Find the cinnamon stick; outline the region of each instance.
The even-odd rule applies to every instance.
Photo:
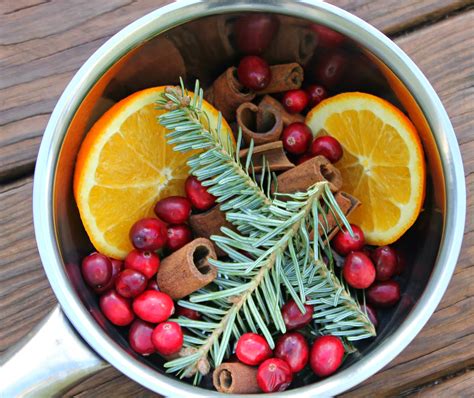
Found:
[[[239,105],[253,100],[256,94],[252,91],[248,91],[238,80],[236,76],[236,67],[230,67],[214,81],[212,85],[205,93],[205,99],[213,105],[220,111],[227,122],[232,122],[236,118],[235,113]]]
[[[239,362],[230,362],[226,363],[223,363],[214,370],[213,375],[213,382],[214,386],[218,392],[233,394],[248,394],[261,392],[257,382],[257,368],[249,366]]]
[[[216,254],[212,242],[204,238],[197,238],[162,260],[157,275],[157,282],[160,290],[168,294],[174,300],[182,298],[205,286],[214,280],[217,275],[217,269],[209,263],[208,258],[212,258],[216,259]]]
[[[264,59],[271,64],[290,62],[296,62],[305,66],[313,56],[317,47],[318,39],[316,33],[309,28],[307,23],[302,24],[293,17],[279,16],[280,22],[280,28],[276,36],[272,41],[269,48],[263,54]]]
[[[298,114],[291,114],[287,112],[281,102],[274,98],[269,95],[265,95],[261,101],[260,100],[259,106],[271,106],[276,109],[280,113],[283,123],[285,127],[290,124],[297,122],[301,122],[304,123],[305,119],[304,115]],[[257,119],[257,129],[260,129],[258,117]]]
[[[188,75],[193,78],[198,77],[203,87],[206,87],[212,83],[216,75],[221,72],[220,67],[221,63],[226,65],[231,63],[235,53],[233,46],[230,40],[233,33],[233,25],[234,15],[222,15],[206,18],[199,18],[182,25],[166,37],[173,41],[184,59]],[[150,57],[148,52],[148,58],[154,58],[165,59],[170,68],[174,66],[173,62],[168,59],[168,54],[163,52],[153,53],[163,55],[160,57]],[[221,62],[215,62],[217,58]],[[159,35],[159,39],[164,35]],[[172,83],[169,80],[167,84]]]
[[[285,92],[289,90],[301,88],[304,78],[304,72],[302,67],[297,63],[291,63],[275,65],[270,66],[271,74],[271,80],[267,87],[257,92],[259,95]]]
[[[318,182],[325,181],[329,181],[329,186],[332,192],[336,192],[342,188],[342,178],[338,169],[333,165],[323,156],[316,156],[281,174],[277,177],[278,187],[278,192],[283,193],[291,193],[299,191],[305,191],[312,185]]]
[[[218,204],[206,212],[190,215],[189,222],[194,235],[200,237],[209,239],[213,235],[221,235],[221,227],[225,226],[230,229],[234,229],[233,225],[225,219],[225,213],[221,211],[220,206]],[[215,247],[216,255],[221,256],[226,255],[219,247]]]
[[[238,125],[241,127],[244,141],[248,145],[252,139],[256,145],[259,145],[269,143],[278,140],[283,130],[283,124],[281,116],[277,109],[270,105],[267,105],[260,107],[250,102],[246,102],[239,106],[236,112]],[[259,121],[260,129],[257,128],[257,118]]]
[[[285,171],[296,166],[291,162],[290,162],[283,149],[283,145],[282,141],[275,141],[270,143],[254,147],[252,155],[252,160],[255,172],[261,172],[263,164],[263,158],[267,162],[271,171]],[[248,153],[248,149],[242,149],[239,153],[239,157],[245,159]]]

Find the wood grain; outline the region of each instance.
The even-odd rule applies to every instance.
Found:
[[[66,1],[6,0],[0,2],[0,109],[0,183],[32,172],[39,144],[49,116],[60,95],[76,71],[92,53],[112,35],[130,22],[172,0],[110,0],[105,2],[85,0]],[[366,20],[385,32],[393,33],[460,8],[473,1],[467,0],[451,0],[447,1],[433,0],[393,0],[381,1],[359,0],[330,0],[334,4],[340,6]]]
[[[32,171],[41,137],[50,114],[60,95],[76,71],[94,51],[110,37],[131,22],[161,6],[171,2],[170,0],[115,0],[91,2],[87,0],[63,1],[26,1],[21,6],[15,1],[2,1],[0,48],[0,181],[14,178]]]
[[[443,382],[423,389],[415,395],[418,398],[445,397],[451,396],[449,397],[465,398],[472,397],[474,389],[474,371],[470,370]]]
[[[467,321],[474,318],[474,134],[474,81],[474,61],[472,55],[472,44],[474,40],[474,11],[465,11],[459,15],[400,37],[397,42],[417,63],[433,84],[449,113],[461,146],[468,190],[468,213],[462,251],[456,271],[447,292],[434,315],[422,331],[406,350],[383,370],[346,395],[359,397],[399,395],[440,379],[438,384],[423,388],[418,394],[422,396],[460,396],[473,390],[473,371],[448,379],[444,377],[474,364],[474,323]],[[0,2],[0,181],[29,173],[32,169],[41,135],[49,115],[58,97],[76,69],[108,37],[129,22],[164,3],[150,0],[94,2],[83,0],[73,2],[65,1],[16,0]],[[32,177],[26,177],[0,186],[0,352],[4,351],[27,333],[52,307],[56,301],[42,269],[35,244],[31,214]],[[340,5],[391,33],[417,25],[442,13],[463,7],[467,1],[366,1],[334,0]],[[70,390],[67,396],[95,397],[100,396],[133,397],[152,397],[151,393],[110,367]],[[21,24],[33,25],[31,29],[18,29]],[[16,23],[4,24],[7,18],[13,17]],[[60,15],[68,19],[63,24]],[[10,31],[4,35],[6,25]]]
[[[411,1],[389,0],[381,1],[351,0],[328,0],[328,2],[336,5],[354,14],[367,21],[383,32],[389,35],[397,34],[402,31],[412,29],[417,26],[431,20],[435,20],[446,15],[474,3],[470,0],[453,0],[445,1],[433,0]]]
[[[32,203],[32,177],[28,178],[0,187],[0,329],[0,352],[4,351],[30,331],[32,327],[50,311],[53,306],[57,302],[46,278],[38,254],[34,237],[31,209]]]

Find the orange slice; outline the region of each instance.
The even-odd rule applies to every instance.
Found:
[[[374,245],[390,244],[395,241],[415,222],[423,203],[425,188],[425,166],[421,142],[414,125],[401,111],[383,99],[367,94],[354,92],[339,94],[322,102],[310,111],[305,121],[315,135],[331,135],[339,141],[343,148],[343,157],[336,165],[341,172],[343,179],[343,189],[358,198],[362,204],[350,217],[350,221],[363,229],[367,242]]]
[[[153,207],[159,199],[167,196],[184,194],[184,182],[188,175],[188,169],[186,162],[192,153],[182,153],[173,151],[172,146],[167,144],[165,136],[167,132],[157,121],[157,117],[165,111],[156,110],[156,102],[166,87],[156,87],[137,92],[116,104],[97,121],[87,135],[80,149],[76,164],[74,179],[74,194],[85,229],[96,250],[108,256],[119,259],[124,258],[132,248],[129,238],[129,231],[132,225],[141,218],[153,215]],[[217,127],[218,111],[204,100],[203,107],[212,128]],[[233,138],[230,127],[223,119],[221,133]]]

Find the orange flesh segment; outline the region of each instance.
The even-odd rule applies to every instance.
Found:
[[[414,223],[420,211],[424,197],[425,183],[425,167],[421,142],[413,125],[407,117],[391,104],[377,97],[362,93],[343,93],[324,101],[310,111],[306,118],[306,122],[315,135],[331,135],[339,141],[343,148],[343,158],[335,164],[341,172],[344,181],[343,190],[357,197],[363,204],[350,215],[350,221],[362,228],[369,244],[380,245],[393,243]]]
[[[167,132],[157,121],[157,117],[165,111],[156,110],[156,103],[165,87],[157,87],[138,92],[117,103],[98,120],[85,138],[78,155],[74,179],[74,193],[84,227],[97,251],[114,258],[124,258],[133,247],[129,240],[129,231],[132,225],[141,218],[154,216],[153,207],[160,198],[175,195],[184,195],[184,184],[189,172],[186,162],[193,153],[182,153],[174,151],[171,145],[167,144],[165,136]],[[211,122],[213,129],[217,126],[218,111],[204,101],[203,108]],[[223,119],[221,134],[232,136],[230,128]]]

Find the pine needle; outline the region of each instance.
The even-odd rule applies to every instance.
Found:
[[[276,187],[276,178],[264,163],[264,179],[257,185],[252,161],[253,141],[250,145],[244,168],[238,155],[242,141],[241,130],[238,135],[236,148],[221,133],[221,115],[216,129],[209,128],[209,119],[202,109],[202,90],[196,81],[195,94],[191,97],[184,87],[168,89],[157,105],[170,111],[159,116],[159,123],[169,130],[168,143],[181,153],[202,148],[202,153],[192,156],[188,163],[192,174],[200,180],[217,199],[228,220],[237,227],[238,233],[222,227],[222,235],[212,237],[214,243],[228,255],[229,261],[213,260],[212,264],[218,268],[218,277],[213,283],[190,296],[189,301],[181,300],[179,305],[199,311],[202,315],[202,321],[194,321],[184,318],[175,319],[191,333],[185,337],[185,345],[190,351],[189,355],[167,362],[164,366],[171,372],[178,372],[182,378],[209,371],[209,363],[216,368],[230,352],[229,343],[232,335],[236,337],[248,331],[261,332],[274,348],[273,334],[287,331],[279,308],[290,295],[303,312],[305,301],[315,307],[314,318],[321,325],[320,332],[340,336],[349,341],[374,336],[375,331],[366,314],[335,274],[320,258],[328,249],[318,235],[320,200],[348,227],[348,223],[325,182],[317,183],[305,192],[270,197],[271,187]],[[312,243],[309,238],[311,230],[316,231]]]

